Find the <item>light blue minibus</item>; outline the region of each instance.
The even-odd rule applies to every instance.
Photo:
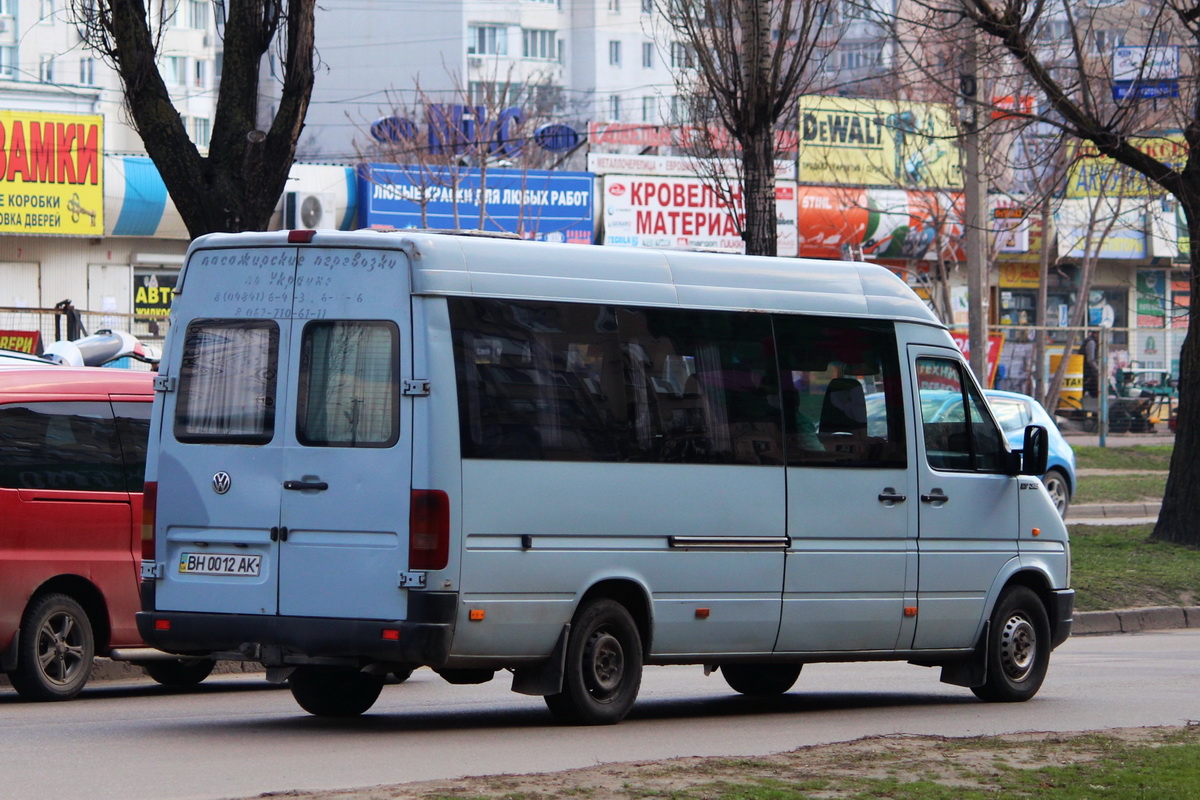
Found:
[[[375,702],[387,675],[427,665],[450,683],[478,683],[510,669],[514,691],[543,697],[555,719],[572,723],[617,723],[637,696],[644,665],[696,664],[719,673],[736,692],[769,696],[790,690],[806,662],[896,660],[941,668],[942,679],[992,701],[1026,701],[1040,689],[1052,650],[1069,636],[1073,609],[1067,532],[1038,476],[1046,470],[1046,430],[1031,425],[1021,451],[1012,452],[947,330],[903,282],[883,267],[865,264],[565,245],[422,231],[288,231],[204,236],[193,242],[178,284],[156,395],[147,470],[146,531],[156,555],[143,563],[142,636],[164,651],[258,661],[312,714],[361,715]],[[958,393],[960,413],[943,418],[923,416],[921,392]]]

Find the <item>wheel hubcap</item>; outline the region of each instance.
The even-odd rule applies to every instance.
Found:
[[[1014,614],[1005,623],[1000,642],[1000,664],[1006,676],[1013,682],[1021,682],[1028,678],[1033,668],[1037,653],[1036,632],[1031,622],[1020,614]]]
[[[71,683],[85,667],[84,660],[83,632],[70,614],[60,613],[49,617],[40,630],[38,640],[38,659],[44,676],[53,683],[63,685]]]
[[[587,656],[585,663],[587,667],[586,680],[589,692],[596,700],[605,701],[610,699],[618,692],[623,678],[624,666],[624,652],[619,640],[610,633],[601,630],[594,633],[589,641]]]

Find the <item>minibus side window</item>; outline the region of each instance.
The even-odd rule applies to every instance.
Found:
[[[648,309],[626,308],[615,313],[626,366],[626,395],[634,411],[633,460],[669,463],[783,464],[782,422],[771,325],[768,315],[677,309]]]
[[[907,463],[903,395],[895,332],[892,323],[807,316],[775,316],[782,387],[782,402],[786,431],[787,464],[797,466],[904,468]]]
[[[623,308],[593,304],[451,298],[449,303],[458,381],[462,454],[468,458],[697,463],[782,464],[782,433],[770,322],[768,315],[674,309]]]
[[[201,319],[188,324],[179,376],[179,392],[174,421],[175,438],[180,442],[226,444],[267,444],[274,436],[278,366],[279,327],[274,320],[239,320]]]
[[[451,298],[449,302],[458,383],[462,455],[471,458],[583,461],[618,461],[629,457],[629,410],[625,399],[621,357],[612,307],[580,303],[557,303]]]
[[[126,482],[116,431],[108,404],[103,402],[48,402],[0,406],[0,488],[125,492]]]
[[[390,447],[399,440],[399,328],[392,321],[322,321],[308,323],[302,334],[297,421],[297,441],[306,446]]]
[[[966,379],[958,362],[950,359],[919,358],[916,365],[920,407],[928,463],[933,469],[987,472],[1003,472],[1007,450],[1003,437],[987,410],[986,403],[972,382]]]

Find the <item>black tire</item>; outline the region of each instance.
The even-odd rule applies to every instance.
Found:
[[[624,606],[610,599],[599,599],[587,603],[579,609],[572,623],[567,650],[563,689],[560,693],[545,697],[545,701],[556,721],[568,724],[600,725],[617,723],[626,716],[636,700],[642,675],[642,645],[637,626]]]
[[[381,692],[384,680],[384,676],[367,674],[352,668],[320,668],[304,667],[296,670],[289,678],[289,686],[294,698],[302,708],[313,715],[325,717],[348,717],[361,715],[374,704]]]
[[[1033,591],[1023,586],[1012,586],[1002,593],[993,612],[988,636],[986,682],[981,686],[972,688],[973,693],[981,699],[992,702],[1021,702],[1031,699],[1038,691],[1048,670],[1051,642],[1048,618],[1043,603]]]
[[[67,700],[78,695],[89,678],[95,651],[94,635],[89,618],[78,602],[65,594],[49,594],[33,598],[21,622],[17,667],[9,676],[14,689],[25,699],[39,701]]]
[[[1055,467],[1046,472],[1042,480],[1061,517],[1065,517],[1067,513],[1071,499],[1071,487],[1067,476],[1060,470]]]
[[[785,693],[794,685],[800,674],[802,665],[796,664],[730,664],[721,666],[721,673],[728,685],[737,692],[750,696],[776,696]]]
[[[200,683],[211,674],[216,664],[212,659],[180,659],[176,660],[160,660],[137,662],[155,682],[169,687],[190,687]]]

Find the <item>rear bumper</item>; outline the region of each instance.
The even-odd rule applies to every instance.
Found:
[[[1069,637],[1073,624],[1075,593],[1072,589],[1051,591],[1050,596],[1050,603],[1047,609],[1052,629],[1052,648],[1058,647]]]
[[[412,592],[409,599],[409,618],[405,620],[374,620],[180,612],[174,611],[142,611],[137,614],[138,630],[147,644],[168,652],[184,654],[219,654],[223,658],[240,658],[274,666],[346,662],[379,662],[414,665],[441,666],[448,657],[453,636],[458,597],[456,593]]]

